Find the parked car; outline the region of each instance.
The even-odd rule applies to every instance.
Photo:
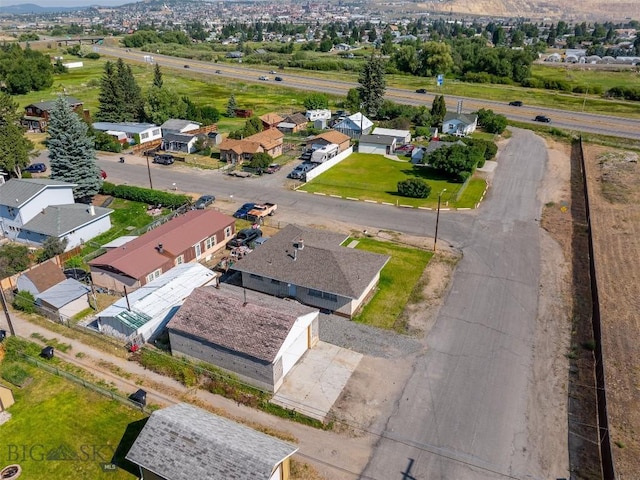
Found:
[[[156,163],[165,165],[169,165],[173,164],[175,160],[173,155],[169,154],[156,154],[153,159],[153,163]]]
[[[275,173],[281,169],[281,165],[276,163],[272,163],[274,164],[270,164],[264,171],[268,174],[272,174]]]
[[[232,215],[236,218],[244,218],[247,216],[248,212],[254,208],[256,204],[254,203],[246,203],[236,210],[236,212]]]
[[[261,76],[260,75],[259,80],[265,81],[268,81],[269,79],[269,77],[267,76],[263,76],[265,75]]]
[[[276,76],[274,79],[274,80],[279,82],[283,81],[283,78],[279,76]]]
[[[227,244],[226,247],[230,249],[238,247],[248,246],[258,238],[262,236],[262,230],[255,228],[248,228],[240,230]]]
[[[212,204],[215,200],[215,196],[211,195],[204,195],[197,199],[197,200],[194,204],[194,208],[197,209],[203,209]]]
[[[534,120],[537,122],[549,123],[551,121],[549,117],[542,115],[537,115]]]
[[[427,93],[427,90],[423,88],[421,88],[416,90],[416,93],[425,94]]]
[[[303,179],[307,172],[314,168],[317,165],[305,162],[295,167],[293,171],[288,175],[289,178],[296,179]]]
[[[509,102],[510,107],[511,106],[515,106],[520,107],[523,105],[523,102],[518,100]]]
[[[405,152],[407,153],[412,152],[415,147],[415,146],[410,144],[406,144],[398,147],[395,150],[399,152]]]
[[[24,172],[35,173],[42,173],[47,171],[47,166],[43,163],[35,163],[30,165],[23,169]]]

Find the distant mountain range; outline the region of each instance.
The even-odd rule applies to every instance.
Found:
[[[14,15],[36,13],[44,13],[65,12],[81,10],[91,8],[90,6],[74,7],[44,7],[34,4],[22,4],[18,5],[0,6],[0,14],[12,14]]]

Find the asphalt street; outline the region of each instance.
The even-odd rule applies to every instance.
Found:
[[[512,139],[500,156],[491,192],[476,218],[471,219],[464,230],[459,230],[456,239],[464,255],[457,268],[451,289],[427,339],[428,349],[414,364],[412,374],[396,404],[396,411],[384,426],[385,438],[380,439],[363,478],[388,479],[446,479],[467,480],[516,478],[520,479],[555,478],[562,475],[543,471],[541,466],[528,464],[523,452],[536,447],[527,443],[527,399],[532,368],[532,340],[536,321],[540,256],[538,219],[542,208],[536,194],[546,164],[546,149],[543,141],[528,131],[515,130]]]

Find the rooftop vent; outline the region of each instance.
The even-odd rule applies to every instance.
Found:
[[[163,244],[161,243],[159,243],[156,248],[157,250],[160,254],[164,253]]]

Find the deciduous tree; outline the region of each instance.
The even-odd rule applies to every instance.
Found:
[[[20,178],[22,169],[30,164],[30,158],[33,154],[34,146],[32,142],[25,137],[23,128],[19,124],[18,104],[14,102],[11,96],[5,93],[0,93],[0,168],[7,172],[12,172],[16,177]]]

